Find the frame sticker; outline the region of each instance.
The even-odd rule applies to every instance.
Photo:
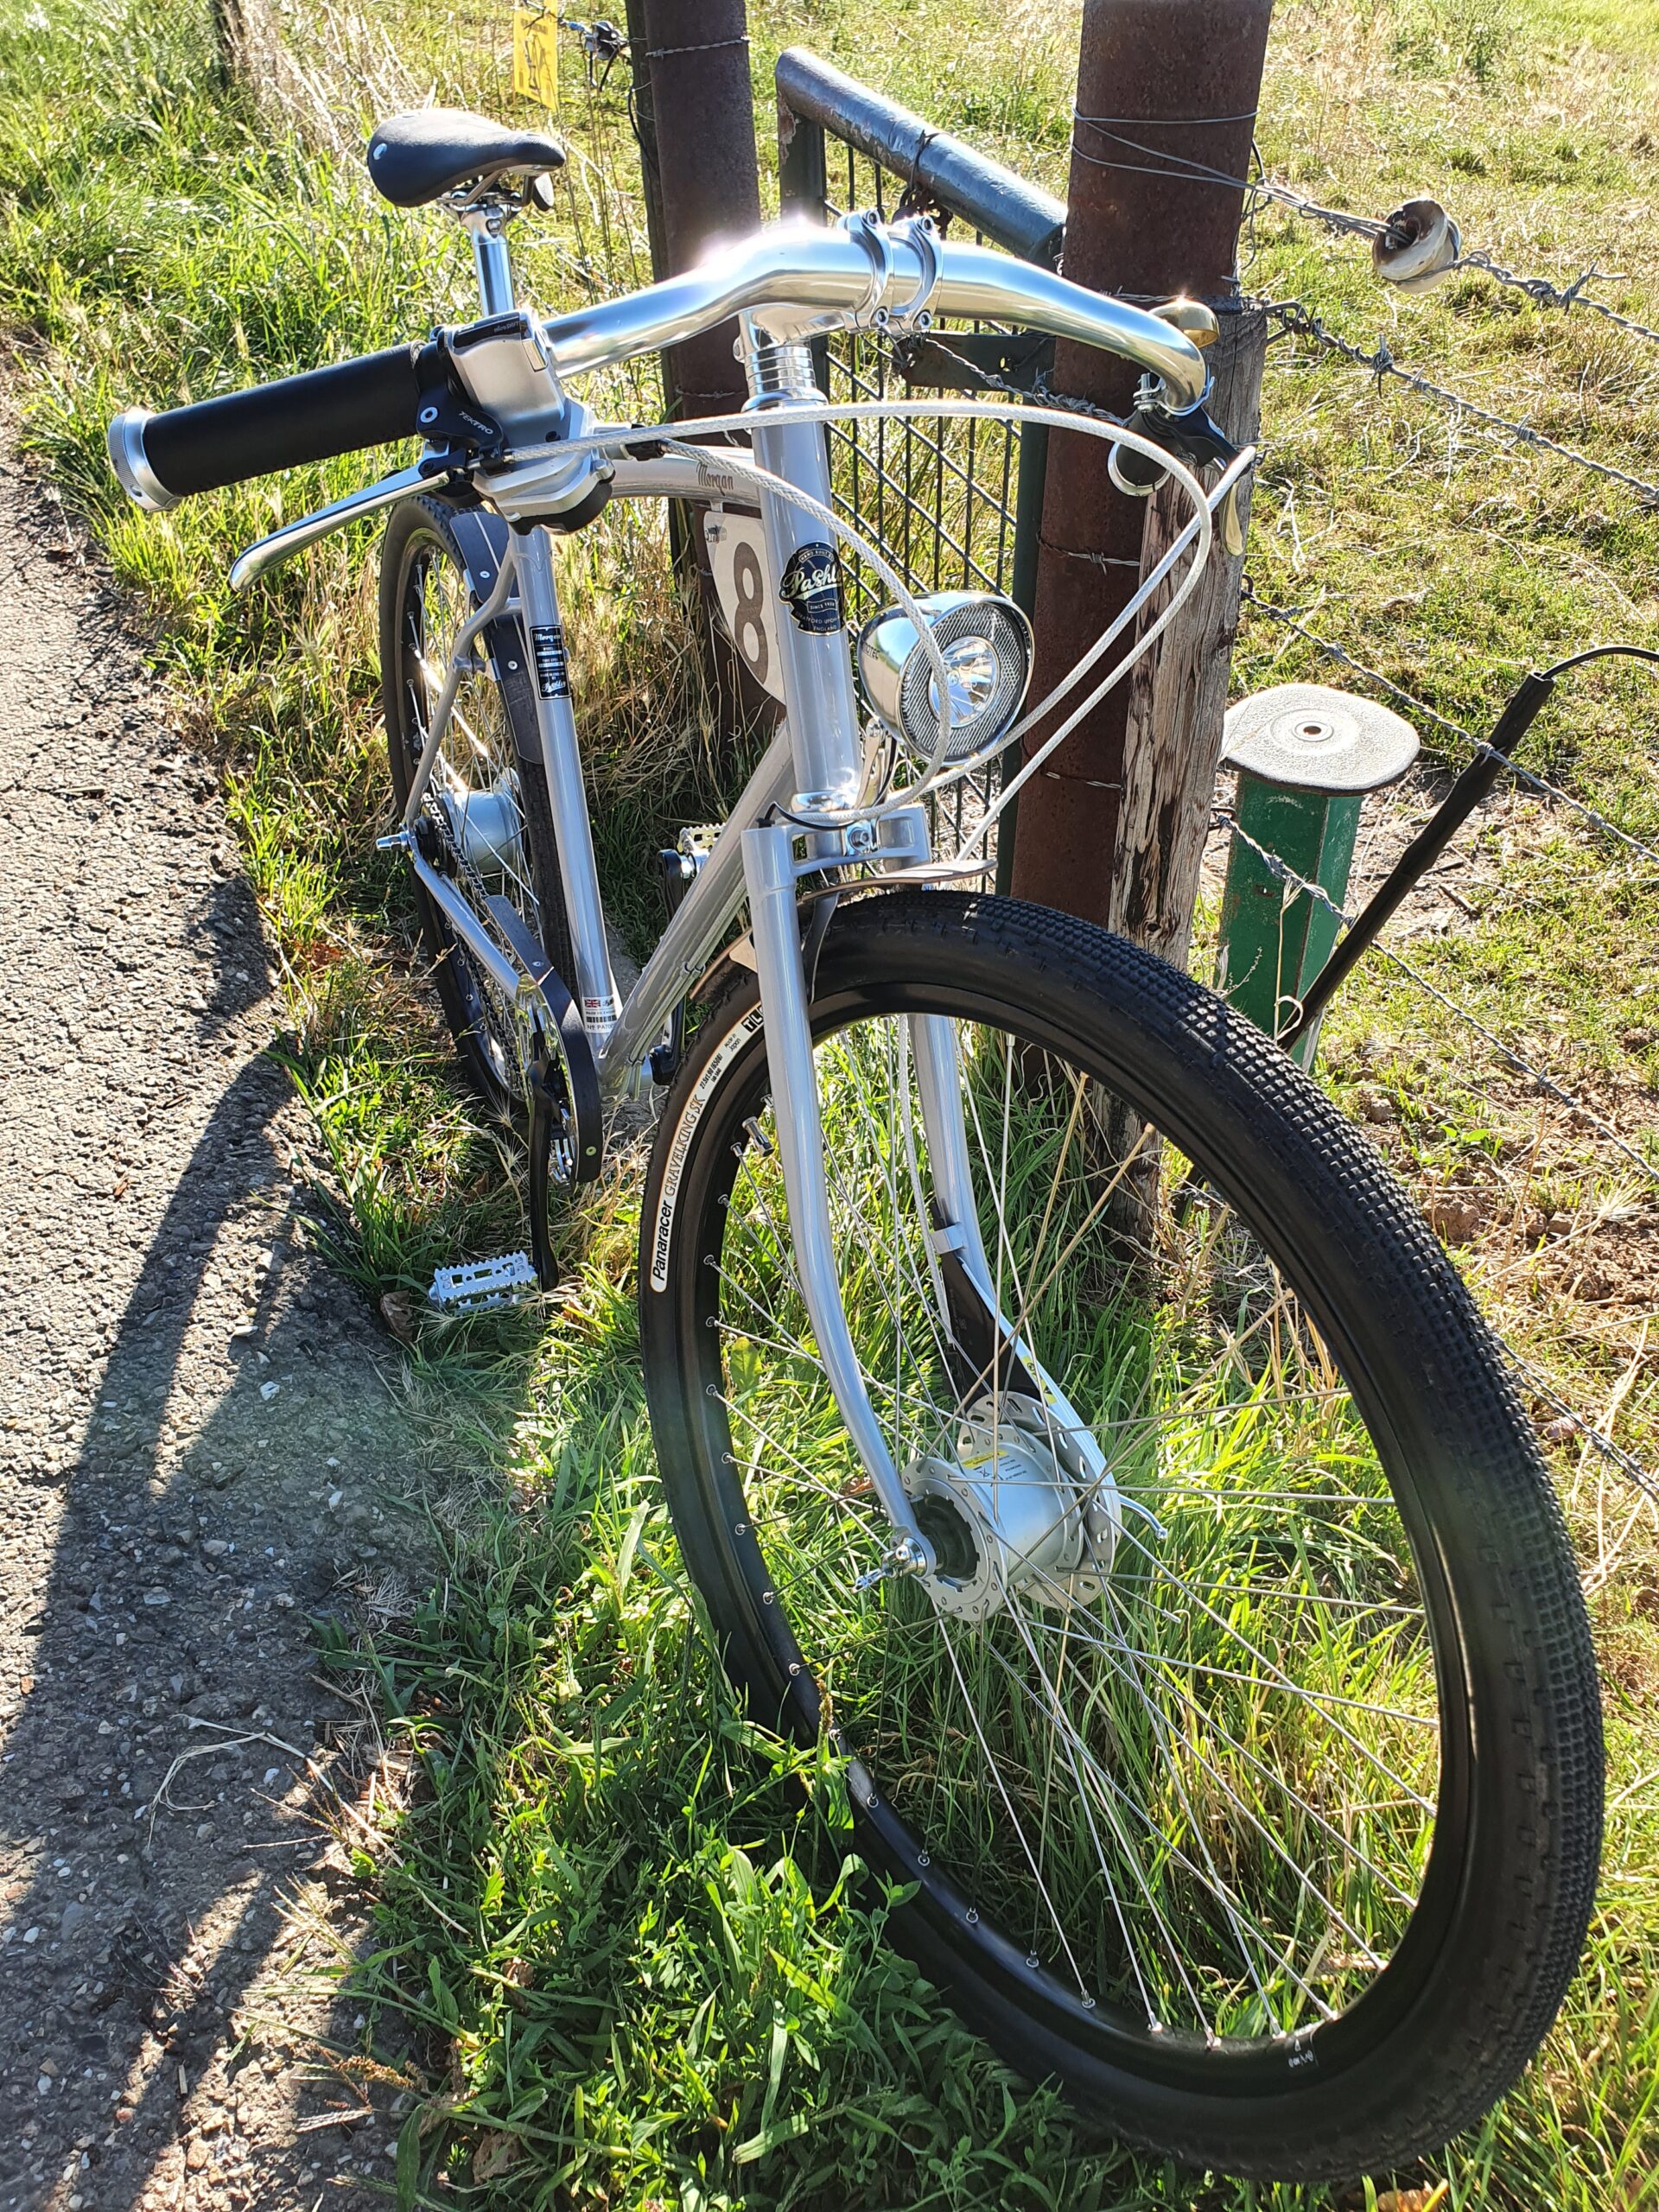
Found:
[[[780,595],[790,607],[798,628],[812,634],[834,634],[843,627],[838,566],[834,547],[822,541],[799,545],[785,568],[779,588]]]
[[[543,698],[569,697],[569,692],[567,660],[563,630],[557,624],[532,626],[531,634],[539,695]]]
[[[759,1003],[735,1025],[717,1047],[690,1091],[671,1142],[652,1236],[651,1281],[652,1290],[661,1294],[667,1289],[669,1257],[675,1216],[683,1171],[692,1140],[712,1097],[731,1066],[763,1027],[763,1008]]]

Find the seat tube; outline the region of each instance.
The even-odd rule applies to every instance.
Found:
[[[861,753],[849,655],[844,632],[835,547],[819,523],[802,509],[774,494],[761,500],[772,589],[784,599],[777,620],[783,679],[799,797],[823,804],[848,804],[855,798],[861,773]],[[753,449],[761,466],[828,506],[831,491],[823,429],[819,423],[791,422],[787,400],[754,410]]]
[[[564,638],[559,613],[550,545],[545,531],[536,527],[519,540],[518,556],[519,589],[535,681],[537,721],[575,968],[576,995],[585,1027],[597,1043],[607,1037],[620,1010],[610,961],[580,752],[569,685]]]

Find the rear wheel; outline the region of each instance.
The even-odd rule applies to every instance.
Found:
[[[504,901],[569,987],[573,971],[556,838],[542,765],[528,654],[515,616],[475,641],[423,804],[423,830],[442,868],[454,878],[487,921],[492,899]],[[470,521],[439,497],[400,504],[388,524],[382,556],[379,613],[383,699],[393,795],[402,813],[460,628],[474,610],[474,587],[461,533]],[[524,1111],[535,1041],[531,1025],[495,988],[454,936],[431,898],[416,887],[421,921],[443,1009],[469,1076],[489,1106],[518,1118]]]
[[[758,1714],[807,1744],[826,1729],[847,1754],[859,1849],[917,1892],[899,1919],[906,1945],[993,2042],[1030,2074],[1052,2074],[1113,2134],[1200,2166],[1298,2179],[1384,2170],[1441,2145],[1510,2085],[1550,2024],[1577,1961],[1594,1888],[1602,1804],[1599,1711],[1587,1626],[1560,1511],[1492,1339],[1450,1265],[1371,1149],[1249,1025],[1186,977],[1103,931],[1011,902],[894,893],[842,910],[821,956],[812,1018],[842,1292],[872,1398],[939,1559],[933,1574],[868,1582],[891,1541],[828,1389],[794,1276],[753,978],[742,976],[701,1028],[661,1119],[644,1211],[641,1289],[647,1386],[665,1485],[686,1560]],[[955,1035],[981,1239],[1025,1366],[970,1294],[937,1212],[916,1071],[917,1020],[932,1015]],[[1063,1390],[1082,1426],[1058,1433],[1030,1366]]]

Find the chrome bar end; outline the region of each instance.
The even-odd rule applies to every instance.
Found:
[[[168,492],[154,473],[143,448],[143,430],[152,416],[149,410],[136,407],[122,411],[110,423],[106,437],[107,450],[115,474],[129,497],[143,510],[152,512],[165,512],[179,504],[179,496]]]

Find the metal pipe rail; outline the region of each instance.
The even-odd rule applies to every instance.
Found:
[[[779,55],[775,69],[785,211],[797,207],[821,223],[827,211],[823,137],[828,132],[901,179],[911,191],[1021,259],[1053,270],[1059,264],[1067,212],[1064,203],[947,131],[940,130],[886,95],[866,86],[804,48],[791,48]]]

